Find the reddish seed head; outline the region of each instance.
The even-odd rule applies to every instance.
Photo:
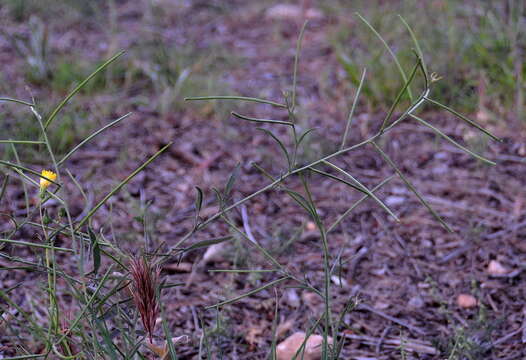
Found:
[[[151,343],[156,321],[159,313],[159,307],[156,296],[156,289],[158,285],[160,273],[160,267],[149,264],[144,258],[140,257],[138,258],[132,258],[130,262],[130,272],[132,276],[131,289],[133,299],[141,317],[143,325],[149,336],[150,341]]]

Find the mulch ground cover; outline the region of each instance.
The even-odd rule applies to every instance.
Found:
[[[348,328],[341,333],[348,338],[341,357],[347,359],[398,359],[405,350],[407,358],[443,359],[456,343],[469,344],[472,358],[521,359],[526,355],[526,317],[524,271],[526,260],[526,141],[523,130],[512,129],[503,123],[493,129],[504,142],[497,143],[475,136],[484,154],[498,164],[492,167],[483,164],[437,136],[431,130],[407,119],[379,144],[454,231],[449,234],[396,176],[377,193],[402,219],[398,224],[372,200],[363,201],[329,236],[330,251],[345,260],[333,285],[335,310],[340,310],[349,299],[358,299],[358,306],[345,317]],[[195,185],[205,190],[204,218],[219,210],[211,188],[223,188],[235,166],[241,164],[231,197],[236,201],[269,183],[250,163],[255,161],[277,177],[286,166],[280,151],[254,124],[212,114],[210,103],[192,103],[162,115],[153,108],[126,105],[126,95],[120,94],[114,111],[120,115],[131,109],[134,116],[87,145],[69,161],[67,166],[87,189],[94,202],[144,160],[172,140],[172,147],[97,213],[92,226],[133,255],[143,249],[170,249],[194,224]],[[282,88],[290,86],[296,39],[303,19],[282,21],[265,17],[264,7],[238,2],[228,10],[197,4],[182,6],[158,28],[149,29],[182,46],[189,44],[204,51],[217,46],[239,58],[237,65],[219,74],[226,92],[280,100]],[[203,261],[204,248],[191,252],[180,259],[172,258],[164,264],[162,275],[168,283],[183,283],[161,293],[170,328],[177,335],[189,335],[190,342],[179,347],[180,358],[196,358],[203,325],[213,329],[218,313],[203,308],[274,280],[271,274],[210,273],[210,269],[265,268],[265,261],[237,238],[209,261]],[[303,155],[305,163],[335,150],[341,140],[352,98],[325,34],[339,22],[337,16],[312,20],[305,33],[298,82],[299,123],[303,128],[316,127]],[[290,281],[221,309],[223,328],[211,337],[217,358],[258,359],[267,356],[272,338],[272,325],[277,298],[281,340],[295,331],[304,330],[323,312],[321,301],[305,290],[289,287]],[[249,227],[255,239],[291,271],[320,286],[323,280],[321,242],[305,212],[277,188],[259,195],[230,214],[237,225]],[[321,216],[329,225],[363,194],[313,173],[308,178]],[[339,156],[336,163],[371,188],[395,173],[371,146]],[[26,311],[45,311],[45,306],[35,295],[46,274],[27,270],[0,271],[2,289],[19,284],[12,297]],[[347,143],[356,143],[375,134],[385,114],[383,110],[359,108]],[[469,129],[452,115],[427,107],[422,117],[462,143]],[[125,30],[141,27],[141,13],[129,1],[118,5],[119,42],[126,45],[133,41]],[[20,183],[11,180],[0,208],[1,213],[25,215],[25,202]],[[108,41],[106,34],[97,30],[59,29],[48,33],[52,39],[64,39],[70,32],[87,44]],[[286,113],[263,105],[249,106],[233,102],[227,107],[251,116],[286,119]],[[186,243],[229,234],[227,225],[218,220]],[[84,204],[70,179],[63,180],[71,194],[74,217],[82,217]],[[18,58],[6,42],[1,44],[11,73],[7,78],[16,79]],[[2,251],[23,259],[37,261],[36,254],[22,247],[5,246]],[[12,355],[15,338],[0,334],[0,354]],[[460,294],[472,294],[478,305],[465,309],[456,302]],[[499,276],[487,270],[493,260],[508,269]],[[18,232],[19,239],[35,240],[31,227]],[[136,220],[148,204],[146,237],[143,222]],[[302,190],[298,177],[285,182],[291,189]],[[67,270],[68,257],[62,256],[57,261]],[[5,232],[12,224],[1,220],[0,229]],[[13,262],[0,258],[0,266],[15,266]],[[320,84],[320,74],[326,74],[325,89]],[[73,50],[90,53],[91,49],[84,47]],[[63,293],[64,306],[68,307],[68,295]]]

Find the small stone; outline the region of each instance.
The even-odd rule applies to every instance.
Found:
[[[424,300],[419,296],[413,296],[408,302],[408,306],[413,309],[419,309],[423,307],[424,305]]]
[[[276,349],[277,357],[278,360],[289,360],[293,359],[296,353],[303,343],[305,339],[306,335],[304,332],[296,332],[278,345]],[[310,335],[305,343],[303,358],[305,360],[321,360],[323,337],[319,335]],[[332,338],[328,337],[328,342],[332,344]]]
[[[472,308],[478,305],[478,303],[477,299],[473,296],[469,294],[460,294],[457,298],[457,305],[463,308]]]
[[[495,276],[499,276],[506,275],[509,271],[499,262],[495,260],[491,260],[488,266],[487,270],[490,275]]]
[[[221,261],[223,260],[223,256],[225,252],[225,244],[223,243],[218,243],[212,245],[208,247],[205,253],[204,253],[202,261],[206,264],[208,263]]]
[[[307,221],[306,227],[305,225],[306,230],[310,231],[314,231],[316,230],[316,226],[314,222],[310,221],[308,223]]]

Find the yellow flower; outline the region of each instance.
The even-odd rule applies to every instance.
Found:
[[[41,191],[45,190],[48,186],[52,184],[52,182],[48,180],[56,181],[57,177],[57,173],[56,175],[53,171],[47,170],[42,170],[41,174],[40,183],[40,187]]]

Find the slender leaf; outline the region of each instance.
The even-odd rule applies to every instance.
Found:
[[[230,195],[233,188],[234,184],[237,179],[239,172],[240,167],[240,163],[237,163],[235,167],[230,176],[225,187],[224,192],[224,199],[228,199]]]
[[[91,246],[93,259],[93,274],[97,274],[100,267],[101,261],[101,256],[99,243],[97,237],[90,227],[88,227],[88,231],[91,242]]]
[[[0,140],[0,144],[4,144],[2,143],[9,144],[45,144],[45,142],[44,141],[40,141],[22,140]]]
[[[386,116],[381,126],[380,131],[384,131],[382,130],[387,126],[390,119],[401,99],[405,91],[413,80],[416,73],[420,66],[420,60],[419,58],[413,69],[408,80],[407,80],[402,88],[397,95]]]
[[[262,128],[258,128],[256,129],[264,132],[273,138],[278,144],[280,148],[284,154],[288,164],[290,168],[291,165],[291,161],[290,156],[285,146],[281,140],[270,131],[266,129]]]
[[[393,59],[401,75],[404,82],[405,83],[407,83],[407,77],[397,57],[384,39],[368,21],[358,13],[355,14],[360,18],[361,21],[365,23],[368,27],[377,37],[382,43],[389,53],[390,55]],[[411,102],[413,102],[413,96],[410,88],[408,85],[407,89],[406,89]]]
[[[0,97],[0,102],[4,101],[7,102],[12,102],[24,105],[31,106],[35,106],[35,104],[34,103],[30,103],[25,101],[12,98],[6,97]]]
[[[422,124],[428,127],[433,130],[433,131],[447,140],[460,149],[464,151],[470,155],[488,164],[492,165],[496,165],[496,163],[478,154],[463,146],[434,126],[416,115],[410,114],[410,116]]]
[[[420,46],[415,34],[412,29],[403,17],[399,14],[398,16],[408,31],[411,37],[414,44],[419,57],[420,57],[423,68],[424,73],[428,74],[427,73],[427,68],[425,63],[423,60],[424,58],[423,53]]]
[[[349,131],[350,131],[352,121],[355,109],[360,95],[365,78],[366,74],[366,69],[364,68],[357,91],[354,98],[353,102],[347,121],[347,123],[340,147],[340,150],[344,148],[345,146]]]
[[[188,101],[211,100],[238,100],[245,101],[254,102],[272,105],[277,107],[286,108],[288,107],[284,104],[279,103],[263,99],[255,98],[251,97],[233,96],[202,96],[200,97],[188,97],[183,100]]]
[[[323,163],[328,165],[332,167],[338,171],[342,173],[348,177],[360,187],[361,187],[364,192],[365,192],[372,198],[385,210],[398,222],[400,221],[399,219],[381,200],[362,184],[349,173],[328,161],[324,161]]]
[[[198,249],[208,247],[212,245],[221,243],[232,240],[232,236],[223,236],[225,237],[221,237],[200,241],[182,250],[182,252],[187,252]]]
[[[408,187],[415,195],[419,200],[431,213],[436,219],[444,228],[450,232],[454,232],[449,226],[435,211],[431,206],[423,197],[409,180],[405,176],[398,168],[386,153],[374,142],[371,142],[375,148],[381,155],[384,159],[396,172]]]
[[[358,200],[341,215],[338,218],[332,225],[328,227],[327,232],[328,233],[335,229],[338,224],[345,218],[359,205],[368,198],[370,198],[368,194]],[[373,193],[389,182],[395,175],[393,175],[385,179],[379,184],[372,189],[371,190]]]
[[[249,121],[253,122],[264,123],[287,125],[293,127],[294,127],[294,124],[290,122],[286,121],[275,120],[269,119],[265,119],[249,117],[244,115],[242,115],[233,111],[231,114],[232,115],[238,118]]]
[[[307,21],[305,21],[300,31],[300,33],[297,41],[296,48],[294,63],[293,76],[292,93],[292,97],[291,112],[293,112],[295,108],[296,103],[296,99],[297,77],[297,73],[299,60],[301,49],[302,42],[305,29],[308,23],[308,19]]]
[[[59,166],[72,156],[78,149],[95,137],[102,132],[111,127],[130,116],[132,113],[130,112],[119,118],[111,122],[105,126],[96,131],[92,134],[87,137],[77,145],[70,151],[59,161],[57,163]]]
[[[46,122],[45,121],[44,129],[47,129],[52,122],[60,111],[76,93],[77,93],[95,76],[118,58],[124,54],[124,51],[121,51],[109,59],[101,65],[78,85],[62,100],[52,112],[49,116]]]
[[[126,184],[159,156],[171,146],[173,142],[170,142],[162,148],[156,153],[146,161],[121,182],[100,201],[79,223],[76,228],[76,230],[80,229],[94,214],[95,212]]]
[[[306,137],[308,135],[312,132],[316,130],[315,128],[311,128],[307,130],[299,137],[299,138],[297,142],[298,147]]]
[[[449,107],[438,102],[427,97],[425,97],[425,100],[442,108],[453,114],[469,124],[474,127],[478,129],[493,139],[497,141],[501,141],[503,140],[499,138],[472,120],[468,119],[468,118]]]
[[[244,294],[228,300],[223,301],[214,305],[206,307],[204,308],[207,309],[215,308],[236,302],[246,297],[252,296],[253,295],[268,288],[276,285],[286,280],[290,279],[289,275],[284,277],[280,278],[273,281],[255,289],[248,292]]]

